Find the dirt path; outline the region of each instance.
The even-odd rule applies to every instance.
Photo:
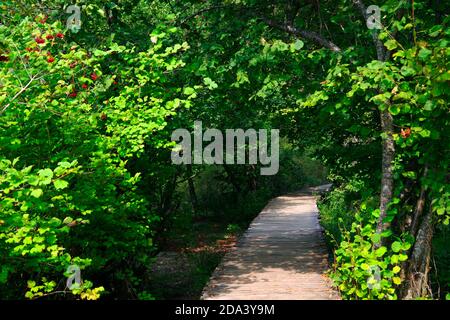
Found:
[[[318,219],[318,211],[315,198],[310,192],[327,190],[328,185],[309,189],[299,193],[282,196],[272,200],[251,224],[249,228],[232,251],[226,254],[220,265],[215,270],[208,284],[203,291],[202,299],[243,299],[247,300],[258,299],[287,299],[292,300],[315,299],[338,299],[337,293],[331,289],[329,281],[323,274],[327,269],[327,252]]]

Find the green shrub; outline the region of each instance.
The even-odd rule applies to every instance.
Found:
[[[344,299],[387,299],[392,300],[397,298],[396,290],[402,281],[399,275],[401,270],[401,264],[408,259],[406,252],[411,246],[411,240],[407,241],[400,239],[395,239],[389,247],[383,246],[376,247],[376,244],[380,243],[382,237],[391,237],[391,232],[386,232],[380,235],[375,232],[376,222],[379,215],[378,209],[371,212],[370,218],[365,222],[360,213],[355,214],[355,222],[352,223],[351,230],[342,232],[343,239],[335,251],[335,260],[331,277]],[[362,207],[363,214],[367,212],[364,204]]]
[[[141,192],[138,187],[142,172],[130,169],[130,165],[148,149],[163,149],[167,144],[167,134],[160,136],[167,124],[166,118],[174,115],[179,107],[188,105],[188,100],[181,100],[180,88],[169,85],[170,72],[184,64],[177,56],[188,48],[186,43],[171,48],[162,43],[165,35],[177,31],[156,32],[151,36],[156,40],[145,50],[138,51],[131,46],[122,46],[112,41],[107,45],[90,50],[67,41],[61,23],[47,23],[42,15],[33,19],[14,16],[8,26],[0,24],[0,42],[5,53],[0,68],[0,103],[2,107],[0,121],[0,271],[0,296],[5,299],[22,297],[33,298],[48,296],[55,298],[76,295],[85,299],[97,299],[102,291],[114,292],[116,296],[128,295],[128,286],[138,287],[140,281],[136,274],[148,268],[149,258],[153,250],[154,223],[159,219],[158,213],[150,209],[149,203],[156,201]],[[82,285],[73,289],[66,287],[67,267],[77,265],[82,271]],[[165,90],[161,89],[160,83],[165,82]]]
[[[360,209],[362,199],[365,199],[366,206],[373,208],[377,207],[377,202],[372,195],[364,177],[356,177],[336,188],[321,196],[318,202],[318,206],[320,213],[320,222],[325,231],[327,243],[332,248],[336,248],[343,239],[343,233],[350,230],[353,222],[355,221],[356,214]]]

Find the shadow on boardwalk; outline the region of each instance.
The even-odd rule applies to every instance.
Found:
[[[328,267],[327,258],[327,251],[319,223],[315,196],[311,193],[327,190],[328,185],[316,188],[312,188],[273,199],[254,220],[247,231],[240,239],[234,249],[226,255],[211,277],[210,281],[203,291],[202,299],[244,299],[248,300],[257,299],[338,299],[337,293],[331,288],[330,283],[324,274]]]

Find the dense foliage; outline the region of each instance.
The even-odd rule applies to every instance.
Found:
[[[168,118],[179,108],[189,106],[188,97],[170,83],[169,75],[184,63],[177,57],[180,51],[187,49],[186,42],[172,47],[163,45],[163,37],[176,29],[168,30],[167,34],[160,29],[152,35],[151,47],[145,51],[112,43],[107,46],[88,52],[75,44],[66,41],[59,23],[42,23],[43,16],[37,16],[36,21],[20,20],[14,29],[2,27],[2,38],[9,56],[1,70],[3,103],[1,123],[2,131],[1,187],[2,203],[1,238],[2,263],[1,282],[8,283],[6,297],[15,297],[22,292],[21,281],[29,277],[26,297],[34,297],[51,292],[66,285],[54,281],[73,263],[83,269],[88,266],[107,274],[112,271],[116,277],[135,277],[124,263],[132,264],[135,271],[149,263],[153,232],[151,225],[159,218],[137,186],[141,174],[128,162],[141,158],[145,148],[164,148],[168,142],[160,136],[166,127]],[[84,281],[88,298],[96,298],[102,287],[90,290],[91,283]],[[135,255],[136,252],[148,252],[148,255]],[[76,293],[86,293],[76,288]]]

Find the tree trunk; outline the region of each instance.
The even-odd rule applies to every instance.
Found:
[[[395,155],[395,149],[393,135],[393,119],[387,107],[386,110],[381,111],[381,124],[382,132],[386,135],[383,137],[382,152],[382,176],[381,181],[380,204],[380,215],[377,227],[377,232],[380,233],[390,227],[390,222],[384,221],[387,216],[387,212],[388,206],[392,199],[393,191],[393,167],[392,163]]]
[[[412,236],[416,238],[418,226],[423,213],[426,199],[426,190],[422,181],[422,186],[420,192],[419,197],[417,201],[416,207],[412,221],[409,229]],[[428,166],[425,166],[423,177],[424,179],[427,175],[428,171]]]
[[[187,165],[187,170],[188,178],[187,176],[188,181],[188,185],[191,203],[192,208],[194,213],[197,213],[198,211],[198,199],[196,193],[195,186],[193,180],[193,176],[192,165]]]
[[[416,241],[413,247],[411,256],[409,260],[409,265],[406,274],[405,283],[402,295],[404,299],[414,299],[431,295],[431,290],[429,286],[429,275],[431,254],[433,233],[432,213],[431,206],[423,219],[420,227],[418,231]]]
[[[388,206],[392,199],[393,191],[393,162],[395,155],[395,145],[393,137],[393,117],[386,106],[386,109],[381,111],[380,119],[381,121],[381,130],[384,135],[382,147],[382,174],[381,181],[380,204],[380,215],[377,227],[377,233],[380,233],[390,227],[390,222],[384,221],[387,216],[387,212]],[[375,47],[377,55],[377,60],[384,62],[390,55],[386,50],[383,43],[379,38],[379,32],[375,29],[372,33],[372,37]],[[366,22],[369,18],[367,12],[366,7],[362,0],[353,0],[354,5],[359,9]],[[380,243],[374,246],[377,247],[384,244]],[[389,101],[387,103],[388,106]]]

